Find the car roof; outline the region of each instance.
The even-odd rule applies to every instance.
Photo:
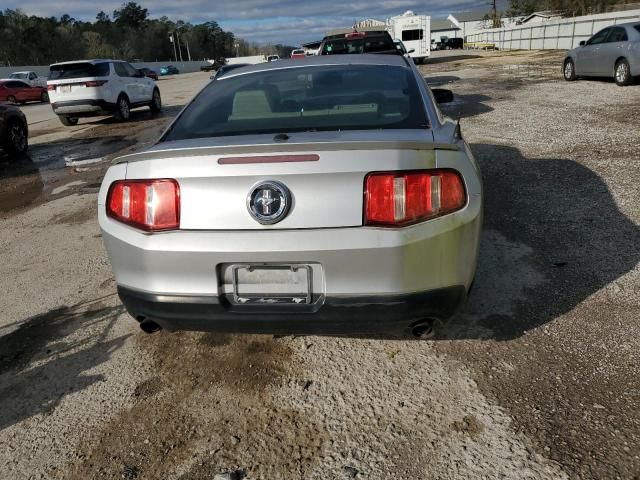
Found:
[[[324,38],[333,37],[350,33],[354,33],[359,32],[367,34],[376,34],[389,33],[384,26],[372,26],[374,27],[344,28],[334,29],[327,32]]]
[[[82,63],[87,63],[94,64],[108,62],[124,62],[123,60],[105,59],[89,59],[87,60],[78,60],[62,62],[51,64],[50,66],[64,65]]]
[[[14,71],[16,72],[12,72],[11,75],[18,74],[24,74],[33,73],[33,71]]]
[[[610,27],[635,27],[636,25],[640,25],[640,22],[638,21],[632,21],[634,22],[619,23],[614,25],[610,25]]]
[[[240,75],[265,71],[280,70],[290,68],[297,68],[307,66],[325,66],[368,65],[382,65],[402,67],[407,68],[409,64],[405,57],[401,55],[379,54],[347,54],[343,55],[308,56],[303,59],[296,60],[284,59],[278,62],[266,62],[247,66],[234,70],[224,77],[225,79]]]

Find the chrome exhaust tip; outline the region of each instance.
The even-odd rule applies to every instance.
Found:
[[[151,320],[149,320],[144,317],[137,317],[136,320],[140,321],[140,326],[141,330],[148,334],[152,334],[162,330],[162,327],[155,322]]]
[[[436,320],[429,318],[416,322],[410,326],[410,331],[414,338],[424,340],[428,339],[433,338],[434,334],[434,327]]]

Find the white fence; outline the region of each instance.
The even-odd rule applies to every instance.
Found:
[[[578,46],[580,41],[586,40],[598,31],[610,25],[634,21],[640,21],[640,10],[631,10],[627,11],[614,12],[569,18],[564,18],[531,25],[523,25],[507,28],[489,29],[466,36],[466,43],[483,43],[494,44],[497,49],[570,49]]]

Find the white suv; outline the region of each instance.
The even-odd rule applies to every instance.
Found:
[[[154,81],[126,62],[114,60],[86,60],[60,63],[50,65],[50,73],[47,85],[50,100],[53,110],[59,117],[62,123],[67,126],[77,125],[79,117],[87,117],[113,114],[117,118],[124,121],[129,119],[131,109],[148,105],[154,113],[160,112],[162,106],[160,92]]]

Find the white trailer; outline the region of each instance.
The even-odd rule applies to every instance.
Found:
[[[409,55],[417,63],[421,63],[430,56],[430,41],[431,37],[430,26],[430,16],[424,15],[416,15],[411,11],[404,12],[404,14],[387,19],[386,23],[386,27],[393,38],[402,41],[408,51],[414,50]]]
[[[240,64],[238,63],[254,64],[263,63],[267,61],[265,55],[257,55],[255,56],[248,56],[228,58],[227,60],[227,64]]]

